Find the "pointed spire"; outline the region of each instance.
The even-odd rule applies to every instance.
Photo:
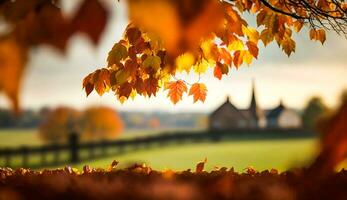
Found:
[[[228,95],[227,94],[226,102],[231,102],[231,97]]]
[[[285,107],[284,104],[282,97],[280,100],[279,107],[285,108],[283,107]]]
[[[257,104],[256,100],[255,87],[255,81],[253,77],[252,82],[252,94],[250,106],[250,110],[253,112],[256,112]]]

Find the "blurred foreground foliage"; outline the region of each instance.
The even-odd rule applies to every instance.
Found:
[[[152,170],[149,166],[136,164],[124,169],[117,169],[118,162],[114,161],[108,169],[95,169],[85,165],[82,172],[68,166],[63,169],[35,171],[20,168],[16,170],[5,168],[0,168],[0,199],[12,200],[29,199],[81,199],[85,200],[94,199],[181,199],[187,200],[192,199],[234,199],[271,200],[280,199],[284,200],[305,199],[344,199],[347,195],[347,171],[343,170],[333,174],[322,176],[318,174],[311,176],[304,168],[280,173],[274,169],[259,172],[249,166],[244,173],[234,172],[233,168],[216,168],[210,172],[204,171],[204,161],[198,163],[194,172],[190,170],[175,172],[171,170],[160,171]]]

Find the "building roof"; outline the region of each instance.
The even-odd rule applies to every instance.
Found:
[[[220,112],[224,110],[231,110],[233,112],[238,113],[241,115],[239,116],[245,117],[245,115],[237,108],[232,104],[229,95],[226,99],[226,101],[219,107],[213,112],[212,111],[211,116],[215,115],[215,114]]]
[[[281,114],[286,108],[283,104],[282,100],[279,105],[275,108],[269,111],[267,115],[267,118],[278,118]]]

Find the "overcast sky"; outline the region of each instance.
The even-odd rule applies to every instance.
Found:
[[[115,42],[119,40],[127,23],[127,15],[123,4],[112,1],[113,15],[100,45],[95,49],[84,36],[79,35],[71,39],[66,57],[47,47],[41,47],[32,51],[29,64],[21,93],[21,103],[24,108],[39,108],[43,106],[51,106],[66,105],[81,108],[91,105],[108,105],[119,110],[168,111],[176,112],[183,111],[210,111],[217,107],[229,95],[235,105],[243,108],[248,106],[250,102],[251,82],[253,77],[256,82],[257,96],[259,104],[262,108],[270,108],[277,105],[282,97],[287,106],[300,109],[305,105],[309,97],[316,95],[322,96],[328,105],[332,106],[336,105],[338,96],[343,89],[347,87],[347,39],[334,33],[329,33],[326,42],[323,47],[320,43],[310,41],[306,31],[296,36],[296,52],[289,59],[274,43],[266,48],[261,47],[258,60],[248,67],[244,66],[237,70],[232,70],[228,77],[223,77],[222,81],[215,79],[211,73],[203,76],[202,81],[206,83],[209,91],[205,103],[194,103],[191,97],[185,99],[174,106],[166,96],[166,92],[160,92],[155,98],[147,99],[140,97],[121,105],[113,94],[107,94],[100,98],[95,92],[87,98],[81,86],[82,80],[87,74],[98,68],[105,66],[107,54]],[[68,13],[73,10],[74,4],[63,6]],[[8,105],[5,99],[0,95],[0,107]]]

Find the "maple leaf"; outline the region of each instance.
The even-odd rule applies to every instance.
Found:
[[[248,50],[255,59],[256,57],[257,59],[258,55],[259,50],[257,46],[254,42],[250,41],[249,40],[246,44],[248,48]]]
[[[206,84],[200,83],[194,83],[191,87],[189,91],[189,96],[193,95],[194,103],[198,101],[199,99],[202,102],[204,102],[206,98],[207,89],[205,85]]]
[[[323,45],[326,39],[326,35],[324,30],[322,29],[317,30],[311,29],[309,35],[310,33],[310,39],[313,40],[317,40],[321,42]]]
[[[217,62],[215,67],[214,70],[214,76],[220,80],[221,80],[223,74],[228,74],[229,70],[229,68],[227,64],[223,64],[219,62]]]
[[[85,0],[79,8],[71,23],[71,27],[73,27],[73,32],[82,32],[87,34],[96,45],[100,41],[100,37],[106,26],[108,17],[108,13],[106,9],[103,5],[99,0]]]
[[[233,62],[235,67],[238,69],[241,64],[243,63],[243,59],[244,51],[241,51],[239,50],[234,52],[234,56],[232,57],[234,57]]]
[[[274,40],[274,36],[272,32],[270,32],[272,31],[268,29],[264,29],[261,33],[260,38],[264,44],[265,46]]]
[[[179,71],[187,71],[185,72],[189,73],[191,68],[194,64],[195,63],[195,59],[193,55],[189,53],[186,53],[180,56],[176,59],[176,65]]]
[[[222,76],[222,72],[220,66],[217,64],[214,69],[214,76],[220,80],[221,80]]]
[[[289,57],[293,51],[294,53],[295,51],[295,45],[296,47],[294,40],[293,40],[289,38],[285,40],[282,43],[282,48],[288,56]]]
[[[202,61],[195,64],[193,68],[196,73],[201,74],[206,72],[208,67],[208,62],[206,60],[202,60]]]
[[[206,157],[203,161],[199,162],[196,166],[196,173],[199,173],[203,172],[205,164],[207,163],[207,159]]]
[[[13,109],[17,114],[19,111],[19,103],[18,94],[20,87],[21,80],[25,67],[27,60],[27,53],[26,49],[20,46],[20,45],[13,37],[9,36],[10,37],[4,37],[0,38],[0,61],[1,59],[0,66],[0,91],[3,91],[7,97],[8,97],[12,104]]]
[[[91,74],[90,74],[86,77],[84,78],[83,83],[83,87],[85,90],[87,98],[94,89],[94,85],[92,80],[93,74],[92,72]]]
[[[116,43],[112,48],[113,49],[109,52],[107,60],[108,62],[108,66],[116,65],[120,63],[120,61],[124,59],[128,56],[128,52],[126,47],[120,43]]]
[[[143,62],[143,66],[146,68],[152,67],[154,70],[158,70],[159,69],[161,64],[161,60],[159,56],[153,56],[151,55],[147,57]]]
[[[175,104],[179,101],[183,99],[182,98],[183,93],[187,92],[187,87],[185,83],[181,80],[177,80],[179,81],[170,82],[166,83],[165,88],[167,90],[169,90],[168,95],[168,96],[173,103],[174,104]]]
[[[143,85],[144,83],[144,88],[146,92],[146,93],[150,98],[153,94],[155,96],[158,89],[158,79],[153,78],[149,78],[145,80],[144,79]]]
[[[230,66],[232,65],[232,61],[233,61],[232,57],[229,51],[224,48],[221,48],[220,56],[221,57],[219,58],[224,60],[224,63],[228,64]]]

